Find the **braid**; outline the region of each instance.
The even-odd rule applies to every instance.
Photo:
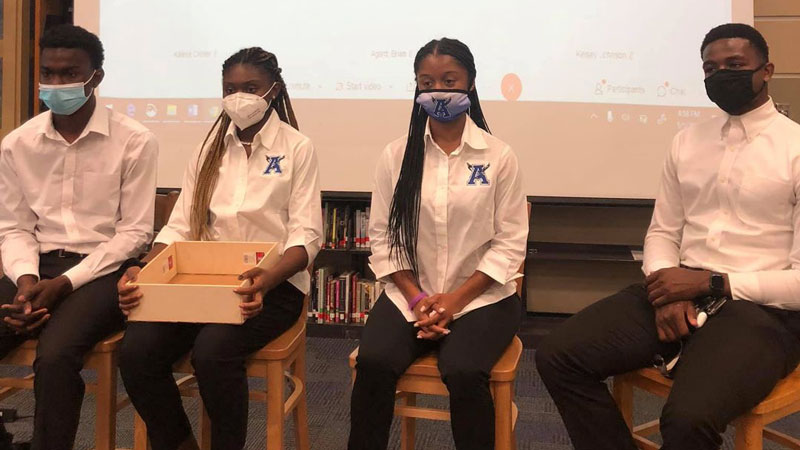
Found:
[[[391,257],[403,266],[407,264],[419,281],[419,270],[416,250],[418,238],[419,214],[424,161],[425,140],[424,136],[428,118],[420,105],[414,102],[404,156],[390,207],[388,226],[388,238]],[[422,61],[429,55],[440,54],[452,56],[467,70],[470,88],[475,82],[476,72],[473,55],[466,45],[455,39],[441,38],[443,39],[430,41],[417,52],[414,63],[414,71],[416,75]],[[471,105],[469,113],[475,124],[489,133],[488,124],[485,120],[476,89],[470,89],[469,94]],[[418,87],[415,91],[415,100],[419,93]]]

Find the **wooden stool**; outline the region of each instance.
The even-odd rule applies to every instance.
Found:
[[[800,411],[800,367],[778,383],[770,394],[751,411],[734,420],[735,432],[735,450],[762,450],[764,438],[794,450],[800,450],[800,440],[767,428],[764,426]],[[664,398],[668,396],[673,382],[662,376],[657,369],[647,368],[614,377],[613,394],[625,420],[632,432],[637,445],[641,449],[651,449],[658,450],[660,446],[645,438],[659,431],[659,421],[655,420],[639,426],[633,426],[632,420],[633,400],[633,388],[635,387]]]
[[[450,421],[450,412],[432,408],[416,407],[416,394],[449,396],[447,388],[441,380],[436,353],[431,353],[417,359],[398,380],[396,398],[401,402],[395,406],[395,415],[402,418],[401,446],[402,450],[413,450],[415,443],[415,419],[421,419]],[[512,342],[492,369],[490,379],[490,388],[494,399],[495,417],[495,450],[516,450],[514,431],[518,413],[517,405],[513,402],[516,373],[523,347],[519,338],[515,336]],[[355,366],[358,352],[358,348],[350,354],[349,361],[354,381],[356,374]]]
[[[84,369],[90,369],[97,372],[97,382],[87,384],[87,391],[95,394],[96,400],[95,443],[96,450],[114,450],[116,445],[116,413],[126,402],[117,403],[117,349],[124,333],[120,332],[111,336],[97,344],[86,356],[84,362]],[[31,366],[36,356],[37,340],[31,339],[22,344],[0,360],[0,365]],[[34,374],[21,378],[0,378],[0,400],[7,398],[20,390],[33,390]]]
[[[290,414],[294,417],[296,448],[302,450],[309,450],[310,446],[307,421],[307,405],[305,387],[306,314],[307,298],[303,310],[297,322],[288,330],[247,359],[247,376],[262,378],[265,382],[265,391],[250,391],[250,399],[265,403],[267,412],[266,442],[266,450],[282,450],[284,446],[284,430],[285,420]],[[149,446],[145,423],[136,412],[134,422],[134,450],[147,450]],[[201,402],[202,417],[200,424],[199,444],[201,449],[208,450],[211,446],[210,433],[210,420]],[[183,396],[200,398],[194,375],[187,375],[176,382]],[[188,354],[174,365],[174,371],[178,373],[194,373]],[[293,387],[292,392],[284,403],[284,393],[285,389],[284,376],[290,381]]]

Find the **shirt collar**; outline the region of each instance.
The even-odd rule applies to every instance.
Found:
[[[257,147],[259,144],[270,150],[274,144],[274,143],[280,128],[280,117],[274,109],[268,110],[269,118],[265,124],[253,138],[253,148]],[[236,127],[232,121],[225,134],[225,143],[228,144],[230,139],[232,139],[237,143],[241,142],[240,141],[235,131]]]
[[[74,141],[77,142],[92,132],[106,136],[110,136],[109,127],[110,117],[111,113],[106,107],[96,104],[92,115],[78,138]],[[52,113],[51,111],[46,111],[46,119],[37,131],[37,135],[43,135],[50,139],[63,141],[63,138],[54,127]]]
[[[725,123],[722,130],[724,138],[731,125],[738,122],[744,130],[747,141],[751,141],[761,133],[777,116],[778,112],[771,98],[763,105],[751,111],[739,116],[732,116],[728,115],[728,119]]]
[[[484,130],[477,126],[468,114],[465,123],[461,138],[461,143],[459,146],[451,155],[458,155],[463,147],[467,146],[472,149],[477,150],[487,149],[488,145],[483,134]],[[426,141],[433,143],[433,140],[430,129],[430,117],[426,125],[425,136]]]

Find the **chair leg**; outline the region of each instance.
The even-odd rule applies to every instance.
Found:
[[[266,373],[267,379],[267,423],[266,450],[283,450],[284,420],[284,388],[285,384],[283,372],[283,366],[281,361],[268,361]]]
[[[633,386],[629,383],[626,382],[623,376],[615,376],[613,382],[612,394],[623,417],[629,429],[633,430]]]
[[[298,349],[298,354],[293,365],[293,375],[301,381],[299,386],[295,386],[295,389],[301,389],[302,391],[293,412],[294,425],[295,431],[296,449],[301,450],[310,450],[310,444],[308,428],[308,416],[306,391],[305,342],[305,337]]]
[[[416,419],[413,417],[407,417],[403,416],[401,420],[401,450],[414,450],[415,446],[415,429]],[[416,394],[412,393],[405,393],[404,401],[406,406],[416,406]]]
[[[760,417],[756,416],[745,416],[735,421],[735,437],[734,450],[763,450],[763,432],[764,424]]]
[[[116,446],[116,412],[117,397],[116,356],[114,353],[106,353],[100,358],[97,370],[96,411],[95,436],[95,444],[96,450],[114,450]]]
[[[200,442],[198,443],[201,450],[211,450],[211,423],[210,418],[202,400],[200,397],[199,401],[199,405],[201,413],[201,418],[199,426]]]
[[[148,439],[146,426],[143,420],[138,413],[134,410],[134,443],[133,450],[149,450],[150,448]]]
[[[512,442],[514,438],[513,429],[513,408],[512,403],[513,391],[511,382],[497,382],[492,384],[494,384],[495,432],[495,450],[512,450],[513,446]]]

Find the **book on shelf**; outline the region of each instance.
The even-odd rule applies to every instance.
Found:
[[[322,209],[324,242],[322,247],[326,249],[369,249],[368,227],[370,207],[359,207],[333,202],[325,202]]]
[[[361,324],[365,323],[371,307],[383,291],[384,283],[378,281],[362,279],[356,271],[347,271],[340,273],[335,273],[330,267],[320,267],[314,271],[313,275],[309,306],[307,314],[310,321],[318,323]]]

